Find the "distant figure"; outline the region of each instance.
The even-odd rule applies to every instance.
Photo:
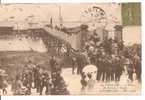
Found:
[[[2,91],[3,95],[7,94],[7,92],[6,88],[8,87],[8,83],[7,82],[4,78],[4,77],[0,75],[0,89],[2,89]]]
[[[55,56],[51,56],[50,61],[49,60],[50,64],[51,72],[53,72],[57,62]]]
[[[19,76],[17,75],[12,85],[12,90],[14,95],[21,95],[22,94],[22,90],[21,92],[23,85],[22,81],[21,81]]]
[[[136,71],[137,70],[133,69],[132,79],[133,83],[137,83],[138,81]]]
[[[34,77],[34,88],[37,88],[37,93],[38,91],[39,81],[40,73],[39,75],[40,66],[38,65],[33,69]]]
[[[8,86],[7,80],[3,80],[3,94],[6,95],[7,93],[7,89],[6,89]]]
[[[89,74],[87,75],[89,79],[88,79],[87,83],[89,84],[87,84],[88,90],[90,90],[94,89],[95,81],[92,77],[92,74],[91,73],[87,73]]]
[[[129,77],[130,80],[132,81],[133,68],[133,62],[130,60],[132,59],[126,58],[126,64]]]
[[[32,62],[30,59],[28,62],[24,67],[22,74],[22,78],[23,84],[27,89],[27,94],[30,95],[31,93],[32,84],[34,80],[34,70],[36,67]]]
[[[81,91],[82,96],[83,95],[87,94],[86,93],[87,82],[85,73],[83,72],[81,76],[81,81],[80,81],[82,86]]]
[[[119,84],[120,83],[122,85],[126,85],[129,81],[129,77],[127,69],[127,67],[128,66],[124,65],[124,69],[120,78]]]
[[[72,74],[75,74],[75,70],[77,67],[77,60],[74,56],[72,59]]]
[[[138,81],[141,82],[141,57],[140,59],[139,55],[136,54],[133,58],[133,62],[135,70],[137,77]]]
[[[49,94],[50,88],[49,89],[50,85],[50,82],[49,84],[50,77],[47,71],[46,72],[44,68],[42,74],[41,72],[41,76],[40,89],[40,95],[42,95],[43,89],[45,86],[46,88],[45,94],[49,95],[50,93]]]
[[[52,85],[51,94],[54,95],[69,95],[69,91],[67,90],[67,86],[64,79],[61,75],[60,73],[55,73],[55,74],[52,78]]]

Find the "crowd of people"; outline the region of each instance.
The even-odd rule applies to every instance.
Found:
[[[121,75],[124,74],[129,77],[128,78],[128,79],[130,82],[134,80],[141,81],[141,57],[138,52],[140,52],[140,49],[136,49],[136,51],[135,52],[129,51],[131,52],[126,52],[126,48],[123,44],[123,42],[119,42],[115,40],[111,39],[107,39],[102,42],[100,42],[100,40],[97,34],[95,33],[91,36],[90,36],[89,40],[85,42],[85,44],[83,48],[83,50],[78,51],[81,56],[79,57],[73,57],[73,65],[72,72],[74,75],[74,69],[77,68],[77,74],[82,74],[83,67],[88,64],[91,64],[96,66],[98,70],[97,72],[96,79],[98,81],[108,82],[113,81],[117,82],[121,81]],[[83,74],[82,77],[84,77]]]
[[[12,90],[14,95],[31,95],[32,93],[32,89],[35,90],[36,93],[39,93],[39,95],[42,95],[45,89],[45,95],[68,95],[69,93],[68,89],[67,91],[67,86],[62,76],[61,75],[61,69],[56,60],[55,57],[51,57],[50,61],[51,71],[48,71],[47,68],[45,68],[39,65],[36,65],[34,64],[30,61],[25,65],[21,74],[16,75],[15,80],[13,82],[12,86]]]
[[[93,77],[90,73],[84,74],[83,69],[86,65],[95,65],[97,69],[95,80],[103,82],[109,82],[113,81],[118,82],[122,80],[121,75],[126,75],[128,79],[128,81],[132,82],[132,81],[136,80],[141,83],[141,58],[140,49],[142,48],[136,48],[126,49],[128,48],[123,45],[123,42],[121,42],[111,39],[107,39],[101,42],[99,36],[94,32],[84,44],[84,45],[81,50],[75,51],[74,55],[72,49],[69,48],[69,52],[66,52],[66,55],[70,57],[72,61],[73,62],[69,64],[72,65],[72,74],[75,74],[75,70],[77,67],[77,74],[81,75],[81,79],[80,81],[82,85],[82,89],[84,89],[88,85],[91,89],[92,87],[91,83],[92,85],[95,81],[91,79]],[[25,66],[23,68],[22,72],[19,73],[21,74],[17,74],[12,84],[12,90],[14,95],[31,95],[32,93],[32,89],[34,90],[35,89],[37,94],[38,92],[40,96],[41,94],[42,96],[44,89],[45,91],[45,95],[68,95],[69,91],[67,90],[67,86],[64,79],[61,74],[63,65],[62,67],[57,61],[55,56],[52,56],[49,60],[49,64],[50,70],[49,70],[45,67],[40,66],[42,65],[35,64],[31,61],[29,60]],[[88,77],[89,81],[86,81],[86,77]],[[5,88],[3,88],[3,89],[5,93]]]
[[[5,70],[0,69],[0,89],[3,91],[0,93],[4,95],[7,94],[7,89],[6,89],[8,86],[7,77],[8,75]]]

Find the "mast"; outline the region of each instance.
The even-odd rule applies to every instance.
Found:
[[[61,11],[61,5],[59,5],[59,22],[61,30],[63,26],[63,23]]]

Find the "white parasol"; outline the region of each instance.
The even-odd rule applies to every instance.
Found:
[[[94,65],[86,65],[83,69],[82,71],[86,73],[98,72],[97,71],[97,67]]]

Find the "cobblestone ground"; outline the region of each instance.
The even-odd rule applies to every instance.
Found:
[[[81,88],[80,80],[80,76],[76,74],[72,75],[72,71],[71,68],[66,68],[68,69],[63,69],[62,76],[63,76],[65,80],[67,85],[68,85],[68,90],[69,90],[71,95],[105,95],[103,94],[107,95],[111,95],[113,94],[118,95],[122,94],[120,95],[136,95],[140,94],[141,90],[141,84],[136,81],[135,82],[127,83],[117,82],[119,83],[111,82],[110,83],[104,82],[97,82],[96,80],[94,88],[90,90],[89,91],[86,87],[86,89],[82,91]],[[8,92],[7,95],[12,95],[11,89],[11,85],[9,85],[9,87],[7,89]],[[32,95],[39,95],[39,93],[36,93],[36,89],[32,89]],[[44,90],[42,95],[45,95],[45,88]],[[1,91],[0,91],[1,93],[0,94],[3,92]]]

